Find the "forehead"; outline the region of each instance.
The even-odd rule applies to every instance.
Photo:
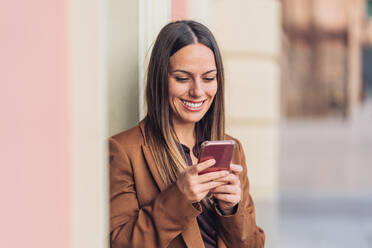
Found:
[[[184,47],[179,50],[174,54],[170,58],[170,69],[175,70],[179,69],[197,73],[199,72],[203,73],[210,70],[216,69],[215,58],[212,50],[205,45],[198,43],[194,43],[196,44],[191,44]]]

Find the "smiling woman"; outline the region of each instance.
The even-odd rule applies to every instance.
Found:
[[[147,79],[146,96],[148,113],[138,126],[110,137],[110,173],[111,219],[110,227],[111,247],[115,248],[124,247],[240,247],[264,247],[265,237],[263,230],[256,225],[254,204],[250,195],[245,158],[240,142],[225,133],[224,117],[224,76],[221,55],[212,33],[202,24],[192,21],[178,21],[166,25],[161,31],[154,45],[149,64]],[[211,172],[203,174],[198,173],[215,164],[214,159],[198,162],[202,142],[208,140],[232,140],[237,143],[229,170]]]

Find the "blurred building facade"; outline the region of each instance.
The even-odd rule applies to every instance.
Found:
[[[363,47],[372,46],[371,38],[372,34],[371,20],[367,14],[372,2],[368,0],[310,0],[306,1],[290,0],[283,0],[282,67],[282,85],[281,89],[282,113],[283,117],[320,117],[330,115],[342,116],[346,117],[351,115],[356,106],[360,104],[364,96],[363,75],[368,65],[362,63]]]

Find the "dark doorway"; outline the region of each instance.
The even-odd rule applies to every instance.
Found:
[[[366,98],[372,98],[372,46],[366,46],[368,47],[363,47],[362,52],[362,72],[363,90],[363,96]]]

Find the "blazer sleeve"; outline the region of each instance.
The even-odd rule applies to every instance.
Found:
[[[114,248],[166,247],[185,229],[186,225],[200,213],[186,198],[175,183],[154,197],[153,201],[146,205],[140,206],[137,199],[136,188],[133,173],[133,164],[125,151],[115,139],[111,138],[109,142],[110,170],[110,233],[111,247]]]
[[[265,236],[263,229],[256,225],[255,206],[249,191],[249,185],[246,162],[244,152],[241,144],[238,140],[238,148],[240,163],[243,168],[243,170],[240,175],[240,179],[242,191],[241,201],[238,205],[237,210],[233,215],[222,215],[215,204],[215,209],[217,213],[219,233],[227,247],[236,248],[264,248]]]

